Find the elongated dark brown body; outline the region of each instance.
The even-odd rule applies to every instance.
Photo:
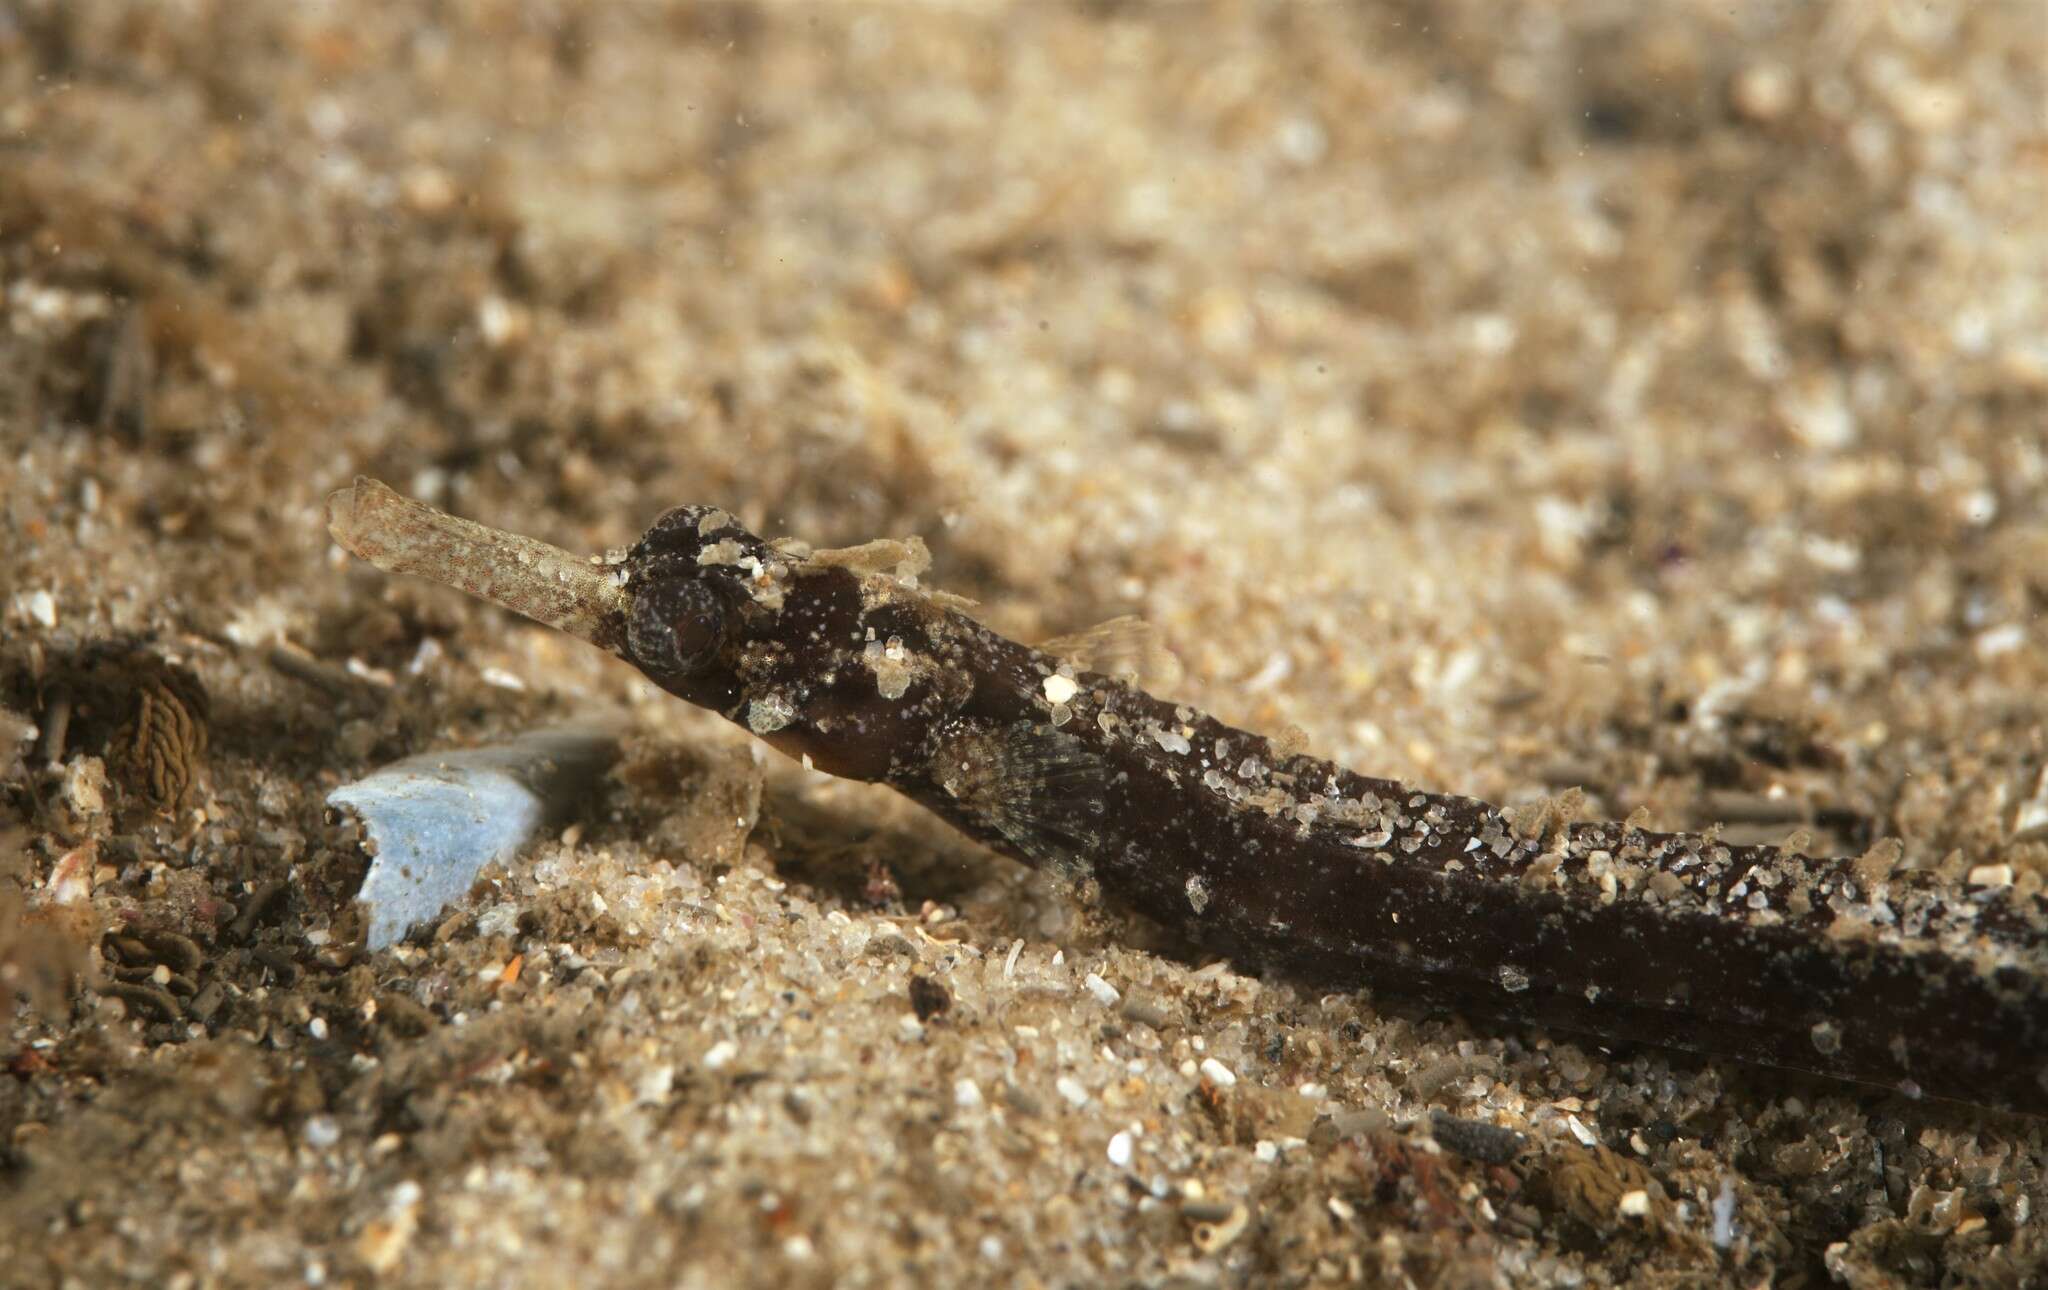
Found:
[[[1016,857],[1090,876],[1107,895],[1242,961],[1336,988],[1367,986],[1477,1013],[1707,1053],[2030,1113],[2048,1112],[2048,910],[2037,892],[2007,885],[1960,887],[1870,861],[1825,860],[1613,825],[1520,821],[1474,799],[1425,793],[1316,760],[999,636],[898,577],[760,541],[714,509],[682,508],[662,516],[625,560],[626,656],[663,687],[738,721],[786,752],[831,773],[889,784],[974,837]]]

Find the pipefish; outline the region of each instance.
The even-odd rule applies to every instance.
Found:
[[[713,506],[667,510],[623,556],[594,561],[441,513],[368,479],[329,498],[329,529],[342,546],[386,571],[426,575],[568,632],[624,658],[663,689],[733,720],[781,751],[829,774],[886,784],[973,838],[1029,864],[1059,869],[1206,947],[1321,987],[1377,989],[1474,1014],[1697,1052],[2005,1110],[2048,1114],[2048,900],[2008,882],[1959,885],[1930,873],[1894,870],[1884,846],[1856,859],[1828,859],[1615,823],[1570,823],[1557,812],[1526,814],[1355,773],[994,633],[947,598],[853,554],[760,539]]]

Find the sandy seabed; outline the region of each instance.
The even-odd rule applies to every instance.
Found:
[[[0,1041],[0,1280],[19,1285],[1401,1285],[2030,1284],[2048,1273],[2040,1123],[1252,978],[968,843],[884,791],[810,775],[591,650],[443,590],[354,566],[327,540],[320,499],[361,472],[471,517],[591,552],[627,543],[665,506],[699,500],[824,546],[920,535],[937,584],[1025,640],[1139,613],[1185,664],[1178,698],[1369,772],[1512,804],[1583,787],[1588,812],[1853,853],[1895,837],[1906,866],[2043,883],[2048,835],[2048,10],[2037,4],[724,5],[23,0],[0,5],[0,987],[20,996]],[[606,707],[631,714],[626,756],[575,819],[402,947],[368,954],[351,898],[363,858],[324,795],[395,757],[499,739]],[[1490,1152],[1460,1121],[1524,1135],[1505,1164]]]

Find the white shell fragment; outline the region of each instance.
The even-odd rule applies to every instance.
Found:
[[[610,727],[592,724],[534,732],[498,745],[423,754],[401,760],[328,794],[328,805],[347,809],[361,821],[373,861],[358,896],[369,916],[367,947],[375,951],[398,941],[411,926],[432,918],[466,894],[483,866],[512,857],[543,825],[567,815],[617,755],[617,736]]]

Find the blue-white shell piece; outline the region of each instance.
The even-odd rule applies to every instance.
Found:
[[[538,731],[498,745],[417,755],[392,764],[329,793],[327,803],[352,811],[363,825],[374,858],[358,896],[369,914],[368,948],[383,949],[466,894],[484,865],[511,858],[542,826],[571,814],[618,752],[616,733],[607,726],[586,725]]]

